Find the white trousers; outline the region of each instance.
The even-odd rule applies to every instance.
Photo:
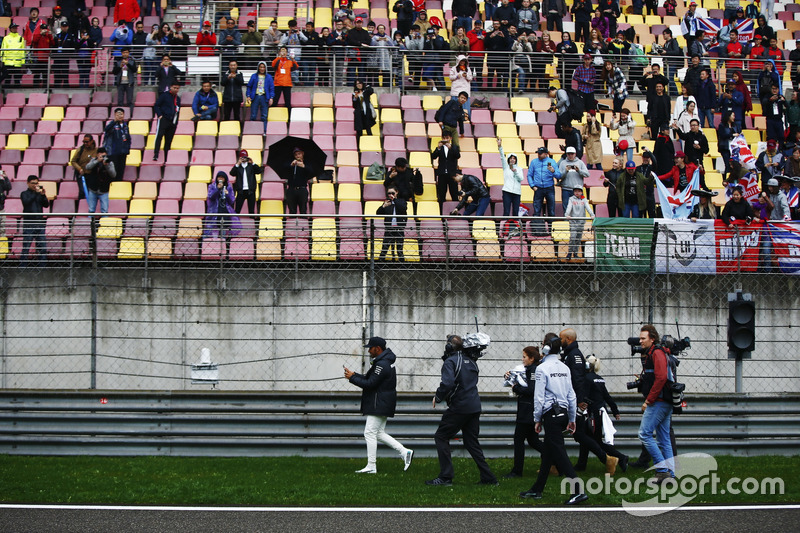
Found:
[[[366,421],[364,432],[367,447],[368,463],[367,467],[376,467],[377,443],[379,441],[389,446],[398,452],[401,456],[406,452],[406,448],[391,436],[385,432],[385,428],[387,421],[387,417],[381,416],[368,415]]]

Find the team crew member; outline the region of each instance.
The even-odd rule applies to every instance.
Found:
[[[605,408],[617,420],[621,419],[617,405],[607,390],[605,380],[598,374],[600,367],[600,360],[593,355],[587,357],[588,369],[586,376],[589,386],[589,406],[591,417],[594,421],[593,430],[587,423],[587,429],[605,452],[610,456],[616,457],[619,461],[619,466],[623,472],[627,471],[629,458],[617,450],[613,445],[607,444],[603,441],[604,426],[601,410]]]
[[[408,469],[412,462],[413,451],[405,447],[385,432],[387,417],[394,417],[397,399],[396,388],[397,379],[395,367],[396,355],[386,347],[386,341],[380,337],[372,337],[365,346],[368,350],[371,357],[371,365],[366,374],[359,374],[345,367],[344,376],[351,383],[363,389],[361,403],[361,413],[367,416],[364,434],[367,445],[368,464],[356,473],[377,474],[376,459],[378,441],[383,442],[397,451],[404,462],[404,470]]]
[[[522,362],[525,369],[525,385],[518,383],[513,385],[512,390],[517,397],[517,408],[516,423],[514,435],[514,462],[512,470],[503,477],[508,478],[522,477],[523,473],[525,454],[525,440],[540,454],[544,451],[543,445],[536,432],[533,420],[533,401],[535,389],[534,372],[541,359],[538,347],[528,346],[522,350]],[[510,372],[505,375],[506,380],[510,378]]]
[[[432,406],[445,401],[448,405],[448,409],[443,415],[435,436],[440,468],[440,473],[435,479],[425,481],[426,485],[443,486],[451,486],[454,475],[449,441],[461,430],[465,447],[475,462],[480,472],[480,484],[497,485],[497,479],[487,464],[478,440],[481,403],[477,387],[479,371],[476,361],[463,354],[463,339],[457,335],[450,335],[445,349],[444,362],[441,373],[441,382],[432,401]]]
[[[534,412],[535,430],[538,434],[544,428],[545,432],[544,445],[538,477],[529,491],[520,493],[520,497],[540,499],[552,466],[556,466],[558,471],[574,482],[577,482],[577,475],[568,457],[562,432],[566,429],[573,433],[576,428],[575,422],[577,406],[575,393],[573,390],[569,368],[559,360],[560,340],[554,333],[547,333],[543,344],[545,356],[537,368],[535,374],[536,388],[534,396]],[[588,496],[583,493],[575,493],[564,503],[572,505],[588,500]]]

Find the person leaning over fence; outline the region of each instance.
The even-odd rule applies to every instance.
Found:
[[[570,234],[569,246],[566,260],[570,261],[573,257],[577,259],[580,251],[580,245],[584,227],[584,217],[593,218],[595,216],[590,207],[588,201],[583,195],[583,187],[574,187],[572,196],[569,199],[564,215],[569,220]]]
[[[533,403],[535,388],[534,372],[541,359],[538,347],[529,346],[522,349],[522,364],[524,368],[524,374],[512,375],[512,372],[506,372],[504,377],[508,381],[513,379],[512,390],[517,399],[517,409],[514,436],[514,460],[512,470],[503,478],[514,478],[523,476],[525,453],[525,442],[541,454],[544,450],[543,445],[535,429],[533,415],[534,408]]]
[[[396,387],[397,381],[395,365],[396,355],[386,347],[386,341],[380,337],[371,337],[365,346],[371,357],[369,370],[364,374],[357,373],[345,367],[344,376],[349,382],[363,390],[361,400],[361,413],[367,417],[364,434],[367,445],[367,466],[355,473],[377,474],[377,445],[379,441],[393,448],[404,462],[404,471],[408,469],[412,463],[414,452],[404,446],[384,431],[388,418],[395,415],[397,398]]]

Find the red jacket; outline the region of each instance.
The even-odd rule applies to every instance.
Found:
[[[121,20],[125,20],[126,22],[130,22],[140,18],[140,8],[137,0],[117,0],[114,9],[114,23],[116,24]]]
[[[55,40],[49,32],[45,35],[37,32],[33,37],[31,46],[32,50],[41,49],[53,48]],[[49,58],[50,50],[39,50],[32,53],[38,62],[47,62]]]
[[[486,32],[481,29],[481,33],[484,39],[479,39],[476,32],[474,28],[469,31],[465,33],[468,39],[470,52],[483,52],[485,48],[484,40],[486,36]],[[470,57],[475,57],[483,59],[484,53],[469,53]]]
[[[23,26],[22,35],[27,45],[29,48],[32,44],[34,37],[40,34],[42,27],[46,27],[47,24],[45,20],[39,18],[36,22],[35,29],[32,31],[30,28],[30,20],[26,21]]]
[[[215,49],[214,47],[217,43],[216,33],[210,31],[209,34],[204,34],[202,31],[197,34],[196,43],[198,46],[198,56],[215,56]]]
[[[658,176],[658,179],[665,183],[665,185],[669,185],[668,181],[672,179],[674,188],[672,192],[677,192],[679,189],[680,171],[676,165],[668,172],[662,175]],[[686,163],[685,167],[686,169],[686,175],[689,182],[690,182],[698,166],[693,163]],[[704,175],[704,169],[700,169],[701,176]]]
[[[769,48],[765,51],[768,57],[774,59],[776,63],[776,69],[779,75],[782,76],[784,67],[784,65],[782,62],[784,58],[782,50],[776,48],[776,49]]]

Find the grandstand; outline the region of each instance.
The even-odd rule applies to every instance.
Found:
[[[502,239],[499,219],[474,224],[441,216],[455,205],[446,201],[440,212],[434,189],[434,169],[430,154],[442,134],[432,115],[448,97],[446,92],[409,91],[398,87],[377,90],[372,102],[379,115],[370,135],[356,139],[350,90],[345,87],[294,87],[291,111],[277,106],[270,110],[266,137],[259,121],[192,121],[191,101],[197,87],[187,86],[181,90],[182,106],[173,145],[166,160],[152,161],[156,127],[152,109],[156,94],[140,80],[130,124],[132,147],[123,178],[111,185],[109,216],[100,219],[94,234],[86,216],[87,208],[68,164],[83,134],[92,135],[99,144],[104,124],[113,117],[116,97],[109,68],[110,50],[99,50],[90,76],[95,86],[88,90],[33,88],[33,74],[24,74],[18,88],[6,85],[0,108],[0,166],[13,182],[6,204],[6,236],[0,239],[0,256],[17,259],[22,249],[20,196],[28,175],[39,175],[51,204],[46,231],[49,258],[89,257],[95,233],[99,258],[156,259],[316,260],[368,260],[381,245],[382,223],[363,225],[359,216],[372,217],[384,196],[383,184],[366,180],[366,169],[375,162],[391,167],[400,156],[422,172],[426,190],[415,198],[413,214],[428,217],[410,222],[406,232],[406,260],[556,261],[565,254],[569,233],[560,222],[551,224],[548,236],[536,235],[527,221],[518,236]],[[282,180],[268,167],[259,178],[258,214],[265,218],[243,218],[243,229],[229,243],[202,235],[207,187],[218,171],[229,172],[240,149],[246,149],[257,165],[266,162],[268,146],[287,135],[312,138],[325,151],[334,182],[313,183],[310,192],[312,220],[286,216]],[[555,135],[556,116],[545,93],[511,96],[509,91],[482,85],[474,96],[486,95],[488,108],[474,108],[460,145],[462,171],[484,178],[491,194],[490,215],[502,215],[503,171],[495,137],[501,137],[506,153],[515,153],[524,168],[542,145],[557,159],[561,154],[563,141]],[[330,25],[335,9],[330,0],[318,0],[306,3],[250,2],[211,2],[203,15],[183,8],[165,10],[164,20],[182,20],[192,39],[205,15],[218,22],[222,7],[236,6],[238,27],[245,32],[248,20],[256,20],[261,30],[275,17],[281,29],[294,17],[301,26],[312,17],[318,30]],[[689,5],[679,1],[676,16],[667,16],[664,7],[655,15],[620,14],[618,28],[632,27],[645,48],[660,41],[663,28],[672,28],[681,47],[680,19]],[[776,2],[776,18],[770,21],[787,58],[800,36],[800,4]],[[1,33],[13,22],[23,26],[34,6],[43,18],[50,17],[56,0],[24,0],[0,21]],[[352,10],[394,30],[397,18],[387,0],[358,0]],[[766,122],[756,101],[745,120],[745,135],[754,155],[764,150]],[[636,124],[636,155],[653,148],[654,141],[641,139],[645,130],[644,103],[630,81],[630,102]],[[592,170],[584,185],[598,217],[608,216],[602,170]],[[706,165],[706,184],[720,191],[724,164],[717,148],[716,130],[705,128],[714,165]],[[89,18],[99,17],[105,37],[114,30],[114,13],[98,0],[86,0]],[[602,127],[603,169],[610,169],[618,133]],[[428,0],[427,13],[449,23],[453,18],[447,1]],[[703,0],[700,5],[709,18],[722,18],[723,1]],[[719,58],[710,58],[716,79],[727,79],[727,73]],[[70,61],[69,86],[81,85],[77,62]],[[549,84],[558,85],[558,61],[548,67]],[[534,191],[523,183],[521,203],[531,205]],[[791,87],[791,68],[782,69],[784,88]],[[144,27],[159,23],[158,17],[144,16]],[[569,14],[564,19],[564,31],[575,30]],[[582,240],[593,239],[589,222]],[[600,113],[603,124],[608,124],[611,112]],[[557,201],[556,216],[563,216],[563,206]],[[186,71],[190,82],[199,71]],[[681,70],[675,77],[680,90]],[[722,193],[714,201],[724,205]]]

